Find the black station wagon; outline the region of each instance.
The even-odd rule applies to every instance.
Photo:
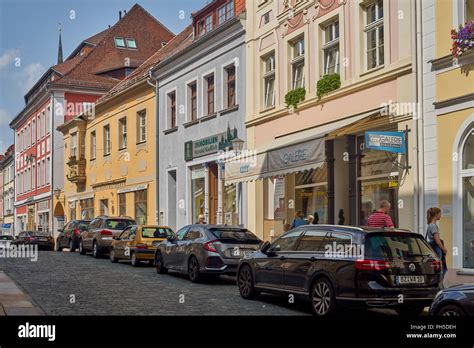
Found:
[[[255,298],[260,292],[274,292],[298,295],[303,295],[309,298],[312,304],[313,313],[318,316],[323,316],[333,313],[338,306],[385,307],[394,309],[401,315],[417,315],[430,305],[439,289],[441,262],[421,235],[409,231],[396,229],[375,229],[329,225],[305,225],[292,230],[284,234],[272,243],[266,242],[259,252],[252,253],[243,257],[238,266],[237,282],[241,296],[247,299]]]

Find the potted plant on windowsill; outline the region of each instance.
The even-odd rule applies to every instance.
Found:
[[[285,102],[288,108],[295,109],[297,109],[297,105],[301,102],[305,100],[306,91],[305,88],[300,87],[289,91],[285,96]]]
[[[470,50],[474,49],[474,21],[470,21],[472,22],[465,23],[464,26],[460,25],[459,30],[451,29],[451,37],[453,41],[452,44],[451,52],[454,57],[457,58],[461,56]]]
[[[341,84],[340,75],[336,73],[332,74],[329,74],[322,76],[320,80],[318,80],[317,85],[317,95],[319,101],[324,95],[326,95],[331,92],[340,88]]]

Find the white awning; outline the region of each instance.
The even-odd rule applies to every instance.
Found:
[[[325,139],[328,134],[340,128],[354,123],[360,120],[380,113],[380,109],[372,110],[371,111],[348,118],[320,126],[316,128],[306,130],[276,139],[271,143],[271,147],[264,148],[254,151],[246,151],[241,155],[226,161],[225,166],[225,184],[227,185],[239,182],[245,182],[272,177],[285,175],[309,170],[322,167],[325,162]]]

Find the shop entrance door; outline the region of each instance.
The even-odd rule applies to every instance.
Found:
[[[209,166],[209,224],[217,224],[218,195],[218,167],[216,163],[210,163]]]

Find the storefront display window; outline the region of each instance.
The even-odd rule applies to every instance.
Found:
[[[224,223],[230,225],[239,225],[239,219],[237,205],[237,187],[234,183],[230,185],[224,186],[224,197],[223,201],[224,215]]]
[[[49,232],[49,213],[45,212],[46,213],[39,213],[38,216],[39,221],[38,224],[38,230],[41,231],[45,232]]]
[[[191,169],[191,183],[192,205],[192,212],[193,222],[198,221],[199,214],[204,214],[205,206],[205,184],[206,174],[205,169],[201,167]]]
[[[91,219],[95,218],[94,213],[94,199],[92,198],[88,198],[90,199],[85,199],[80,201],[81,209],[81,219]]]
[[[474,268],[474,128],[466,140],[463,150],[462,167],[462,196],[463,204],[462,202],[463,212],[463,268]]]
[[[366,225],[368,217],[376,210],[378,209],[382,200],[388,200],[391,204],[391,210],[389,213],[396,227],[399,225],[398,216],[398,207],[399,169],[395,163],[398,160],[397,155],[383,151],[368,149],[364,147],[364,136],[359,136],[357,144],[359,159],[358,163],[359,205],[358,224],[362,226]]]
[[[315,217],[314,223],[321,224],[328,223],[328,205],[327,182],[327,168],[325,164],[323,167],[295,174],[295,211],[302,210],[306,219],[310,215]]]
[[[147,223],[147,190],[141,190],[139,191],[135,191],[135,219],[138,225],[143,225]]]

